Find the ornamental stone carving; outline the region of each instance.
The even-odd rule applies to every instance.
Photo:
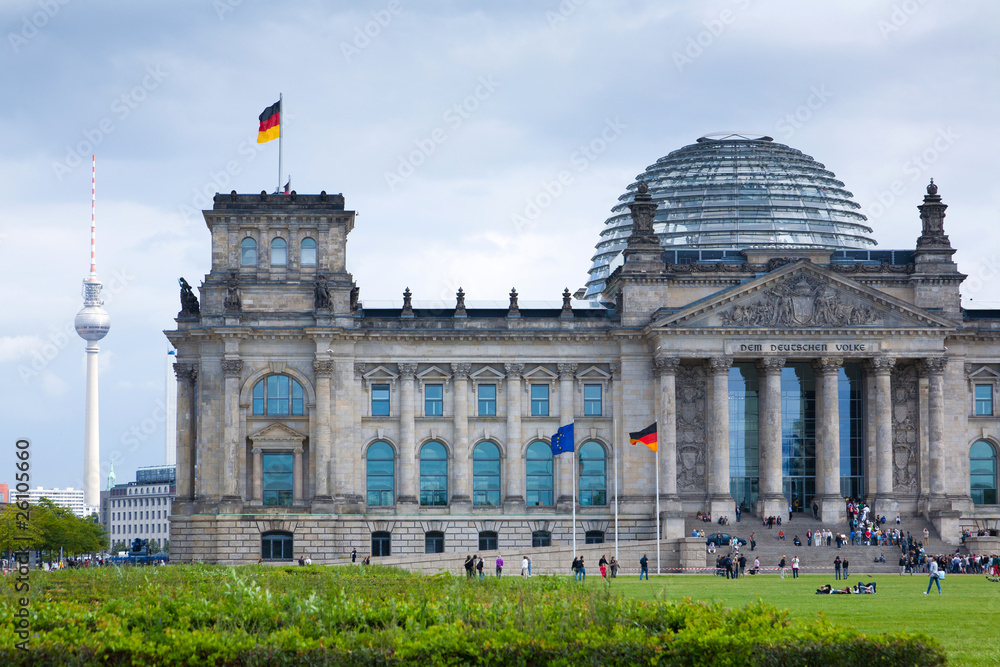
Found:
[[[677,357],[656,357],[653,361],[653,372],[654,376],[659,377],[664,374],[676,374],[681,360]]]
[[[676,409],[676,425],[677,441],[676,445],[677,485],[678,491],[682,493],[705,493],[706,453],[706,425],[705,421],[706,401],[706,372],[703,364],[696,365],[679,365],[675,387]]]
[[[399,363],[398,368],[400,377],[405,379],[409,379],[413,378],[417,370],[418,366],[416,363]]]
[[[240,313],[242,309],[242,304],[241,295],[239,287],[239,276],[237,271],[230,271],[227,281],[226,295],[224,299],[224,313]]]
[[[893,487],[896,494],[916,494],[918,478],[918,436],[919,432],[918,383],[916,364],[911,363],[896,365],[891,372],[893,467]]]
[[[922,364],[923,368],[927,373],[932,375],[937,374],[942,374],[945,370],[948,361],[946,357],[930,357],[922,360]]]
[[[354,365],[354,371],[355,379],[362,380],[365,372],[366,364],[357,361]]]
[[[877,375],[891,372],[895,365],[896,359],[892,357],[882,356],[878,357],[874,357],[868,360],[868,363],[872,371]]]
[[[561,363],[556,365],[560,379],[574,379],[578,365],[569,363]]]
[[[324,359],[319,359],[313,361],[313,367],[316,378],[326,378],[331,377],[334,369],[334,363],[332,360]]]
[[[185,381],[194,382],[197,380],[198,372],[198,368],[196,364],[188,362],[175,362],[173,365],[176,377],[178,381]]]
[[[471,364],[467,363],[453,363],[451,366],[454,379],[459,380],[467,380],[471,370]]]
[[[786,358],[776,357],[765,357],[757,361],[757,368],[760,373],[765,375],[769,374],[780,373],[786,362]]]
[[[524,364],[509,363],[505,363],[504,366],[507,378],[512,380],[516,380],[520,379],[524,369]]]
[[[243,361],[239,359],[223,359],[222,366],[223,373],[225,377],[239,377],[243,368]]]
[[[721,357],[713,357],[709,359],[709,367],[713,374],[728,372],[733,362],[733,358],[729,356],[723,356]]]
[[[852,304],[836,289],[815,276],[803,275],[793,281],[782,283],[764,291],[750,302],[736,305],[721,313],[723,326],[740,327],[785,326],[871,326],[884,324],[883,313],[869,306]]]
[[[614,361],[609,364],[610,371],[612,376],[613,381],[621,381],[621,372],[622,368],[621,363],[617,361]]]
[[[813,361],[813,370],[819,375],[835,375],[839,373],[844,361],[842,357],[821,357]]]

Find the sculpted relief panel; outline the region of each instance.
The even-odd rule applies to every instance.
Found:
[[[706,400],[706,372],[703,364],[692,365],[682,364],[678,368],[675,384],[676,403],[677,463],[677,488],[680,493],[703,493],[706,489],[705,475],[706,469],[706,426],[705,422]]]
[[[918,400],[918,378],[915,365],[911,363],[895,365],[891,374],[892,414],[893,451],[893,486],[895,494],[916,494],[918,490],[918,435],[919,431]]]
[[[815,276],[802,275],[763,291],[749,302],[733,306],[721,313],[723,326],[766,326],[781,325],[804,326],[872,326],[884,324],[883,313],[865,304],[851,302],[842,292]]]

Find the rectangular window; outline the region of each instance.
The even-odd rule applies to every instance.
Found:
[[[497,408],[497,388],[495,384],[480,384],[478,387],[478,416],[496,416]]]
[[[290,453],[262,453],[262,471],[263,505],[291,506],[293,502],[293,465],[294,455]]]
[[[533,385],[531,387],[531,416],[549,416],[549,385]]]
[[[598,384],[588,384],[584,386],[584,416],[602,416],[602,385]]]
[[[385,384],[371,385],[371,412],[372,416],[390,416],[390,394],[389,385]]]
[[[975,387],[975,416],[993,416],[993,399],[992,392],[993,388],[991,384],[977,384]]]
[[[424,386],[425,402],[425,416],[443,416],[443,385],[437,384],[429,384]]]

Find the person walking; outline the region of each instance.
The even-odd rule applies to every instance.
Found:
[[[642,580],[644,574],[647,582],[649,578],[648,573],[648,559],[645,553],[639,560],[640,568],[640,574],[639,578]]]
[[[745,555],[741,554],[738,559],[739,577],[744,579],[746,575],[745,569],[746,571],[746,564],[747,560]]]
[[[901,555],[898,562],[900,570],[899,572],[900,576],[903,576],[907,564],[906,559],[903,555]]]
[[[612,557],[610,561],[610,566],[611,578],[617,578],[617,573],[620,567],[618,562],[615,557]]]
[[[498,578],[502,576],[502,571],[504,563],[502,557],[498,554],[496,561],[496,571],[495,576]]]
[[[755,551],[756,543],[755,538],[755,534],[756,533],[752,532],[750,538],[750,542],[751,552]]]
[[[781,579],[785,579],[786,569],[786,556],[783,554],[778,565],[780,570]]]
[[[842,570],[842,564],[841,560],[839,556],[837,556],[834,562],[835,576],[836,581],[842,578],[841,574]]]
[[[579,557],[574,557],[571,566],[572,571],[574,575],[574,580],[579,581],[580,579],[579,571],[580,567],[580,561]]]
[[[930,592],[933,584],[937,584],[939,594],[942,594],[940,582],[941,574],[936,559],[930,558],[928,566],[929,578],[928,589],[923,593],[927,596]]]
[[[528,571],[529,560],[527,556],[522,557],[521,571],[521,575],[523,578],[529,576]]]
[[[579,566],[580,580],[585,581],[586,574],[585,567],[585,559],[581,554],[579,561]]]
[[[530,556],[527,557],[528,565],[528,577],[530,578],[532,575],[532,561],[530,557]]]

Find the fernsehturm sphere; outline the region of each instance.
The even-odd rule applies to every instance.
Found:
[[[86,384],[83,487],[85,505],[95,507],[100,504],[100,478],[99,463],[100,457],[99,434],[98,369],[99,341],[106,336],[110,328],[110,317],[104,309],[101,295],[102,283],[98,280],[96,270],[96,159],[94,159],[92,178],[92,212],[90,273],[83,283],[84,308],[75,317],[75,328],[79,336],[86,341]]]

